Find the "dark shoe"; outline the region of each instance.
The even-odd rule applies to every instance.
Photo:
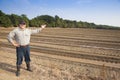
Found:
[[[20,75],[20,71],[16,71],[16,76],[19,77]]]
[[[27,68],[26,70],[32,72],[34,72],[32,70]]]
[[[16,74],[17,77],[20,76],[20,65],[17,65],[17,69]]]
[[[31,63],[26,63],[27,69],[27,71],[33,72],[31,69],[30,64]]]

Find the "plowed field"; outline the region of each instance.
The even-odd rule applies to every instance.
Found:
[[[86,29],[64,28],[66,29],[60,28],[47,28],[38,34],[33,35],[32,34],[30,48],[31,46],[31,57],[32,61],[31,64],[34,71],[32,73],[28,72],[25,70],[26,66],[25,67],[25,62],[23,62],[21,72],[21,76],[16,78],[15,74],[16,68],[15,62],[16,64],[16,58],[15,47],[12,46],[7,40],[7,36],[10,31],[14,29],[12,28],[0,28],[0,80],[119,80],[120,78],[120,30],[108,30]]]

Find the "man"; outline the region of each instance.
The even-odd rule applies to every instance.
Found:
[[[16,54],[17,58],[16,65],[17,67],[16,76],[20,76],[20,65],[22,64],[23,58],[24,56],[27,68],[28,71],[32,71],[30,67],[30,60],[31,62],[30,57],[30,45],[29,47],[30,42],[30,38],[31,34],[39,33],[40,31],[46,27],[46,25],[41,25],[41,28],[40,28],[33,30],[26,28],[26,24],[25,21],[21,21],[19,24],[19,27],[15,28],[14,30],[9,33],[8,38],[8,40],[11,44],[12,42],[12,45],[16,47]]]

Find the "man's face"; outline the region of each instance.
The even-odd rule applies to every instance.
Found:
[[[18,26],[22,29],[25,29],[26,28],[26,24],[20,24],[20,26]]]

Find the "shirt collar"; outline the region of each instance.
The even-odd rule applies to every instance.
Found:
[[[21,29],[20,27],[17,28],[21,31],[27,30],[26,29],[25,27],[25,29]]]

